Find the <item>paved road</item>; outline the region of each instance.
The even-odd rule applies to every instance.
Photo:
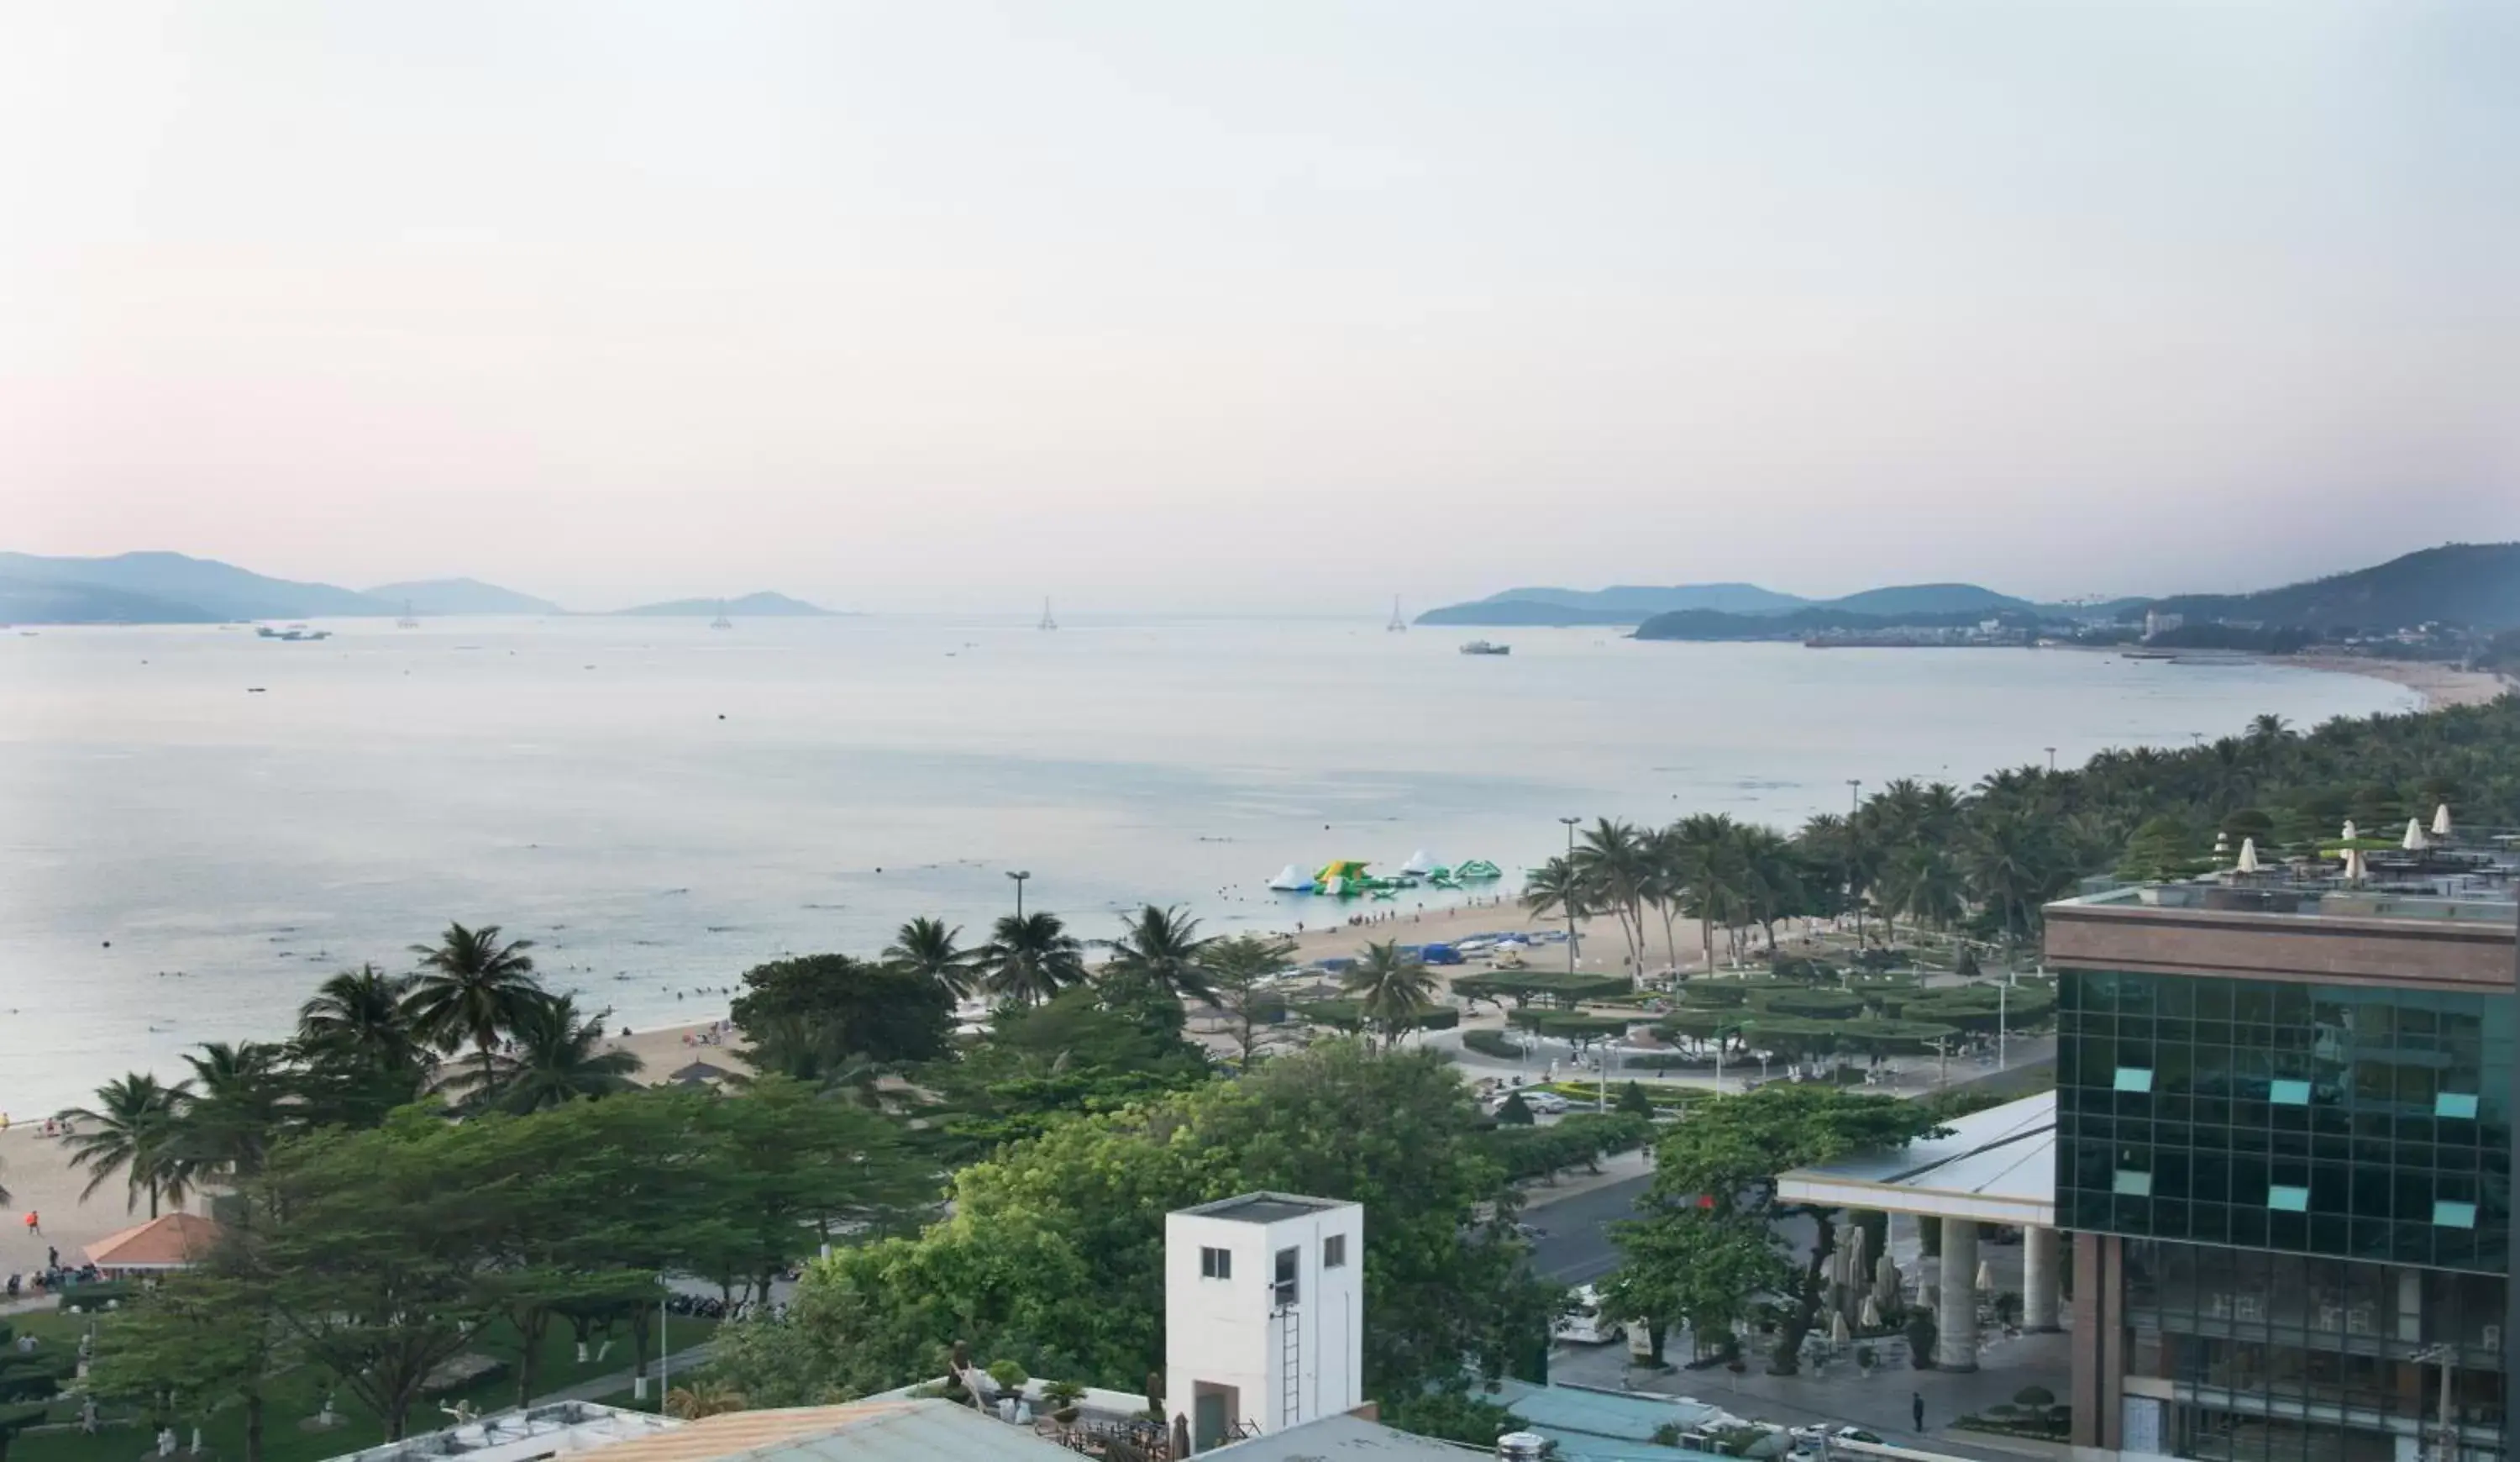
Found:
[[[1615,1267],[1618,1256],[1610,1241],[1607,1224],[1633,1215],[1635,1203],[1652,1181],[1649,1173],[1527,1211],[1523,1220],[1545,1232],[1535,1243],[1535,1268],[1546,1278],[1571,1286],[1589,1282]]]

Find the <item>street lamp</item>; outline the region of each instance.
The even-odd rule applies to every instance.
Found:
[[[1018,921],[1022,918],[1023,896],[1024,883],[1032,876],[1029,871],[1009,871],[1006,875],[1015,885],[1015,916]]]
[[[2453,1348],[2448,1344],[2438,1344],[2416,1350],[2409,1358],[2417,1364],[2437,1362],[2441,1365],[2438,1423],[2440,1434],[2438,1462],[2457,1462],[2460,1451],[2457,1433],[2452,1419],[2452,1405]]]
[[[2057,749],[2053,745],[2045,748],[2048,760],[2048,770],[2052,775],[2056,770],[2056,754]]]

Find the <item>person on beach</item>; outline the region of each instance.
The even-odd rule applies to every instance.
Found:
[[[23,1223],[30,1236],[41,1237],[42,1233],[40,1227],[38,1211],[31,1210],[24,1215]]]

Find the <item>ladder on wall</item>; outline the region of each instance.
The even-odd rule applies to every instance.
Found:
[[[1282,1431],[1297,1425],[1300,1420],[1301,1391],[1300,1334],[1295,1306],[1290,1303],[1280,1306],[1276,1312],[1281,1324],[1282,1346],[1282,1411],[1278,1427]]]

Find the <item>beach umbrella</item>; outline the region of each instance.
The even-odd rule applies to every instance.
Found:
[[[1886,1253],[1878,1258],[1875,1274],[1874,1296],[1884,1304],[1895,1302],[1899,1297],[1901,1289],[1901,1272],[1890,1255]]]
[[[2431,832],[2435,837],[2447,838],[2452,835],[2453,829],[2450,810],[2446,802],[2438,803],[2431,824]]]
[[[1844,1345],[1852,1341],[1852,1333],[1843,1312],[1832,1316],[1830,1331],[1831,1342],[1838,1345]]]
[[[2343,824],[2341,835],[2342,840],[2349,843],[2357,839],[2358,835],[2356,823],[2349,817]]]
[[[1981,1292],[1991,1292],[1995,1286],[1990,1262],[1981,1259],[1974,1278],[1974,1288]]]
[[[2422,851],[2428,846],[2427,838],[2418,820],[2410,817],[2401,843],[2402,849],[2412,851]]]
[[[2236,866],[2237,871],[2244,874],[2254,874],[2261,871],[2253,836],[2243,840]]]
[[[2366,875],[2363,856],[2361,850],[2356,848],[2347,848],[2345,855],[2344,877],[2350,882],[2362,882]]]
[[[1864,1302],[1860,1318],[1861,1325],[1868,1330],[1875,1330],[1880,1328],[1883,1322],[1880,1306],[1875,1297],[1868,1294]]]

